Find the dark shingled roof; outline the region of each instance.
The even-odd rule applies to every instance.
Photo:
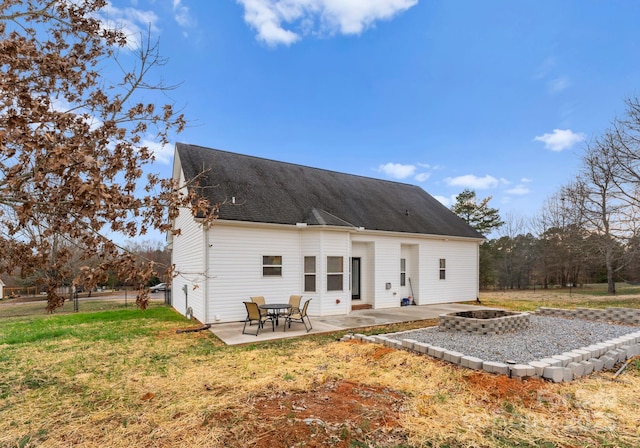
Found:
[[[177,143],[176,147],[185,177],[188,181],[196,177],[205,170],[210,170],[197,180],[203,194],[213,203],[227,200],[227,204],[222,206],[219,217],[225,220],[287,224],[306,223],[310,225],[324,225],[350,227],[362,227],[373,230],[478,238],[484,238],[478,232],[418,186],[341,173],[271,160],[192,145]],[[235,205],[230,203],[235,197]]]

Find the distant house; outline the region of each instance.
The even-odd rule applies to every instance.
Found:
[[[299,294],[312,299],[308,314],[319,316],[348,314],[355,303],[367,304],[376,309],[400,306],[403,298],[412,298],[416,305],[475,300],[478,295],[480,234],[418,186],[341,173],[197,146],[177,143],[172,176],[183,185],[198,176],[199,190],[214,203],[225,201],[213,226],[207,229],[187,210],[181,212],[173,225],[182,232],[170,239],[176,276],[173,281],[173,306],[180,312],[206,323],[244,320],[246,313],[243,302],[256,295],[264,296],[268,302],[287,302],[290,295]]]

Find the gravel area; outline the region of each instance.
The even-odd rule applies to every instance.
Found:
[[[410,339],[462,353],[469,356],[474,356],[486,361],[504,362],[508,360],[525,363],[576,349],[615,338],[638,331],[638,327],[633,326],[583,320],[531,315],[529,327],[523,330],[496,335],[481,335],[461,332],[441,331],[435,327],[385,335],[389,338],[395,340]]]

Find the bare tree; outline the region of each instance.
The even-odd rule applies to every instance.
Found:
[[[116,59],[119,50],[127,51],[127,37],[121,30],[109,28],[97,15],[107,2],[103,0],[4,0],[0,5],[0,204],[0,270],[11,273],[19,269],[24,276],[40,270],[52,273],[44,280],[48,293],[48,310],[61,306],[64,298],[57,295],[56,288],[70,273],[71,252],[61,241],[76,245],[85,261],[96,256],[100,263],[92,267],[86,266],[73,281],[95,286],[111,270],[139,285],[137,304],[144,308],[148,302],[144,282],[155,270],[153,263],[137,263],[136,258],[114,242],[118,238],[131,238],[153,229],[168,232],[180,206],[187,206],[207,220],[213,219],[214,211],[205,200],[196,198],[177,189],[173,182],[142,171],[155,159],[147,140],[167,144],[172,132],[180,132],[185,121],[170,104],[158,105],[144,100],[142,93],[167,89],[161,83],[148,83],[151,71],[165,62],[159,55],[158,46],[147,40],[134,49],[135,61],[129,68]],[[105,78],[107,64],[115,64],[123,71],[118,78]]]
[[[615,293],[615,273],[623,267],[623,261],[615,247],[632,237],[635,233],[636,222],[633,211],[634,207],[627,201],[628,195],[621,187],[624,168],[619,162],[617,140],[611,132],[606,133],[587,146],[582,161],[582,168],[578,178],[574,184],[566,188],[566,197],[579,212],[586,230],[597,237],[590,240],[598,243],[592,248],[602,256],[606,267],[608,288],[608,293]]]

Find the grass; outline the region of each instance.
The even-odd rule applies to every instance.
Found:
[[[606,284],[595,284],[574,288],[541,289],[521,291],[516,290],[494,291],[482,291],[480,297],[483,305],[504,307],[509,309],[523,311],[533,311],[540,307],[575,308],[579,307],[594,308],[619,307],[634,308],[640,308],[640,287],[618,282],[615,295],[608,294]]]
[[[371,344],[339,342],[337,334],[227,347],[209,332],[176,334],[176,329],[194,325],[169,308],[157,303],[144,312],[132,308],[41,316],[0,318],[0,447],[72,446],[241,447],[337,446],[342,447],[546,447],[637,446],[640,434],[636,420],[640,407],[640,362],[633,362],[615,382],[611,373],[601,373],[572,383],[552,384],[537,380],[520,381],[463,369],[412,353]],[[509,299],[503,294],[501,306],[518,307],[535,300],[525,297]],[[387,326],[367,330],[371,334],[392,331]],[[413,324],[398,324],[393,331],[413,328]],[[563,303],[565,296],[561,295],[551,300]]]

